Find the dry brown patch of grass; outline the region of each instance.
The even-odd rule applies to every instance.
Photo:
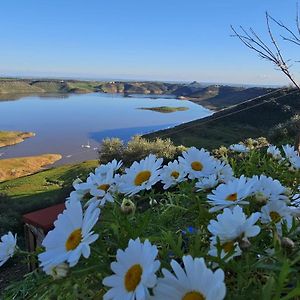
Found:
[[[38,156],[24,157],[5,159],[0,160],[0,182],[3,181],[13,179],[32,174],[40,170],[44,167],[48,165],[52,164],[62,158],[62,156],[58,154],[45,154]]]
[[[3,147],[13,145],[20,143],[24,141],[24,139],[35,136],[35,134],[31,132],[10,131],[9,131],[0,131],[0,147]]]

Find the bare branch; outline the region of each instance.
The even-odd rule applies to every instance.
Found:
[[[296,24],[298,31],[299,37],[300,35],[300,27],[299,12],[300,14],[299,9],[299,4],[297,1],[296,8],[297,12],[296,17]]]
[[[291,35],[291,37],[283,37],[284,40],[292,42],[300,46],[300,38],[291,30],[281,22],[272,17],[266,12],[266,22],[268,33],[270,40],[269,45],[251,28],[247,31],[240,25],[240,34],[231,24],[231,28],[234,33],[233,37],[237,37],[244,45],[258,54],[261,58],[271,62],[291,81],[296,88],[300,90],[300,87],[290,72],[291,65],[289,65],[290,60],[286,60],[283,55],[280,47],[273,33],[270,21],[274,22],[278,26],[283,29]],[[297,25],[297,28],[300,34],[300,24],[299,15],[297,12],[297,17],[296,21]]]
[[[280,36],[285,40],[287,40],[295,43],[299,45],[300,45],[300,33],[296,33],[299,35],[299,37],[289,28],[281,22],[277,20],[271,16],[269,14],[269,18],[280,27],[284,29],[286,31],[292,36],[290,37],[286,37],[282,35]],[[296,23],[297,21],[297,28],[300,32],[300,27],[298,28],[299,18],[297,13]]]

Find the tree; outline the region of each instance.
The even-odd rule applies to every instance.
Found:
[[[278,36],[274,33],[273,26],[276,26],[284,32],[283,34],[279,34],[280,38],[285,41],[300,46],[300,25],[298,3],[297,6],[297,10],[295,24],[297,28],[293,30],[277,19],[273,18],[267,11],[265,15],[268,34],[269,40],[263,40],[260,35],[255,32],[251,26],[247,31],[243,26],[239,26],[239,31],[233,26],[231,24],[231,28],[234,33],[232,36],[238,38],[244,45],[258,54],[261,58],[271,62],[285,75],[296,88],[300,90],[300,84],[296,80],[290,71],[292,66],[291,61],[286,59],[283,54],[279,45],[278,40]]]
[[[258,54],[261,58],[271,62],[276,67],[283,73],[298,90],[300,90],[300,84],[296,80],[290,71],[292,66],[291,61],[286,59],[283,54],[278,42],[278,37],[273,30],[273,26],[277,26],[278,28],[282,30],[283,34],[279,34],[279,36],[283,41],[291,43],[297,46],[300,46],[300,25],[299,8],[297,3],[295,26],[295,29],[292,29],[284,24],[284,23],[273,17],[267,12],[265,13],[266,23],[268,33],[269,41],[264,41],[251,27],[247,30],[242,26],[240,26],[240,32],[231,25],[231,28],[234,33],[233,36],[238,38],[244,45]],[[300,124],[299,122],[295,125],[298,129],[298,133],[295,140],[295,148],[300,155]]]

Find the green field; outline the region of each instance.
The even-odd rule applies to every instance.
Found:
[[[26,213],[46,207],[60,202],[64,202],[72,187],[72,182],[78,177],[85,178],[89,172],[93,170],[97,166],[98,162],[96,160],[84,162],[79,164],[67,165],[43,171],[36,174],[0,183],[0,235],[8,231],[17,232],[21,237],[23,234],[21,216]]]

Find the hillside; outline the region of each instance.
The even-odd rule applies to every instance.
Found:
[[[234,105],[253,98],[266,94],[273,91],[275,89],[259,88],[260,87],[248,88],[246,89],[241,87],[221,86],[210,86],[189,95],[190,100],[194,102],[210,108],[214,110],[218,110],[229,106],[230,105]]]
[[[267,93],[273,89],[261,88],[255,88],[237,87],[218,85],[214,85],[206,86],[198,82],[186,83],[174,83],[143,81],[132,81],[128,82],[124,81],[112,81],[108,82],[100,81],[61,80],[55,79],[10,79],[0,78],[0,100],[18,99],[27,95],[38,95],[58,93],[90,93],[94,92],[109,93],[120,93],[126,95],[136,94],[153,95],[171,95],[181,99],[187,99],[212,109],[217,110]]]
[[[265,136],[274,143],[281,142],[292,141],[297,132],[297,122],[300,111],[300,93],[296,91],[286,90],[282,90],[269,95],[254,99],[220,111],[209,117],[180,125],[173,128],[156,132],[151,134],[145,135],[145,137],[150,139],[158,137],[169,138],[177,145],[204,147],[208,149],[216,148],[222,145],[227,146],[245,139],[249,137],[254,137]]]

